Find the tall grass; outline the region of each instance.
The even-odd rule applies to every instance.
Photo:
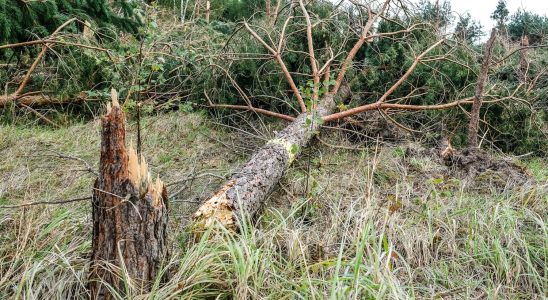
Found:
[[[470,190],[467,181],[438,175],[442,167],[424,157],[420,162],[404,162],[391,147],[380,147],[376,152],[354,152],[322,148],[321,163],[315,160],[309,174],[305,165],[296,164],[286,175],[259,218],[253,221],[246,215],[238,216],[241,232],[235,236],[218,227],[195,241],[188,224],[188,213],[194,206],[183,201],[171,204],[171,255],[150,293],[144,294],[136,290],[121,269],[116,272],[126,280],[127,289],[116,298],[123,299],[475,299],[545,299],[548,284],[546,269],[548,252],[546,179],[505,190],[496,189]],[[62,206],[32,206],[24,209],[0,211],[0,299],[84,299],[88,297],[86,287],[91,235],[90,203],[74,203]],[[56,172],[68,170],[66,165],[45,160],[29,161],[28,157],[7,156],[15,159],[3,166],[4,190],[0,196],[0,204],[23,202],[83,193],[92,179],[56,182]],[[83,145],[97,142],[93,131],[83,125],[77,132],[93,132],[79,137],[82,141],[69,141],[70,136],[36,132],[38,140],[67,140],[65,151],[95,158],[96,150],[82,150]],[[149,153],[154,168],[165,170],[197,167],[188,165],[195,159],[181,162],[170,159],[154,160],[158,153]],[[165,129],[157,131],[176,134],[189,128],[177,123],[183,118],[177,116],[153,122]],[[11,149],[23,147],[24,140],[11,139],[5,131],[0,131],[11,146],[0,148],[0,155],[9,155]],[[186,154],[199,153],[208,139],[199,139],[187,145]],[[201,193],[205,187],[197,186],[173,201],[190,199]],[[172,139],[159,134],[148,139],[159,145]],[[155,150],[167,157],[175,156],[166,147]],[[303,189],[307,175],[312,187],[307,195]],[[204,180],[203,185],[214,190],[216,184]]]

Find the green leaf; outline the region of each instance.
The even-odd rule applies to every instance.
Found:
[[[295,144],[292,144],[290,148],[290,153],[294,155],[298,153],[299,149],[299,146]]]

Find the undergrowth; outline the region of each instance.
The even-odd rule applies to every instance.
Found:
[[[314,146],[305,152],[313,159],[302,159],[289,170],[257,221],[240,215],[240,235],[232,235],[222,230],[207,233],[196,241],[190,233],[189,216],[203,199],[225,179],[265,136],[260,132],[241,132],[214,125],[200,115],[177,113],[144,118],[143,149],[152,167],[170,186],[170,229],[171,259],[164,264],[164,277],[158,279],[152,293],[141,296],[128,281],[127,299],[383,299],[544,299],[547,288],[547,192],[546,161],[541,159],[525,162],[536,179],[518,187],[509,185],[502,190],[486,185],[482,190],[470,189],[468,180],[447,176],[443,167],[427,157],[409,159],[401,147],[374,143],[360,151]],[[88,200],[60,205],[42,205],[0,210],[0,299],[84,299],[88,297],[86,285],[91,247],[91,206]],[[92,122],[55,130],[37,127],[7,126],[0,128],[0,205],[9,205],[90,195],[94,178],[81,161],[58,157],[59,153],[83,159],[96,169],[99,151],[99,122]],[[344,145],[344,137],[334,134],[328,138]],[[250,144],[249,149],[240,147],[245,139]],[[128,131],[136,132],[133,123]]]

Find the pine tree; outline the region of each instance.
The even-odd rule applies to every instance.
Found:
[[[548,34],[548,17],[540,15],[520,9],[510,17],[510,21],[508,25],[508,34],[512,41],[520,41],[523,36],[527,36],[531,45],[536,45],[544,43]]]
[[[473,20],[470,14],[467,13],[460,16],[458,21],[455,27],[455,36],[459,39],[464,41],[468,43],[473,43],[477,41],[482,35],[482,27],[479,22]]]
[[[26,41],[47,36],[63,23],[71,18],[76,17],[84,21],[89,21],[96,24],[99,28],[114,27],[127,32],[136,33],[140,22],[135,10],[137,3],[136,1],[119,0],[112,1],[104,0],[78,0],[34,1],[8,0],[0,0],[0,44],[14,43]],[[84,29],[81,24],[76,23],[66,28],[68,32],[76,32]],[[122,13],[122,16],[115,13],[113,8],[119,9]]]
[[[495,10],[490,17],[497,22],[497,30],[498,28],[500,32],[505,32],[506,21],[507,22],[508,21],[509,11],[507,8],[506,1],[504,0],[499,0]]]

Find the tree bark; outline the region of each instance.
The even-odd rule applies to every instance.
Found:
[[[157,278],[161,263],[167,258],[167,225],[168,221],[166,188],[159,178],[152,182],[144,157],[139,160],[135,149],[125,147],[125,126],[124,116],[113,91],[113,105],[102,119],[103,127],[100,160],[100,172],[93,191],[93,223],[92,258],[89,279],[89,286],[92,299],[114,299],[108,286],[121,295],[125,294],[128,277],[133,287],[140,291],[145,292],[149,290],[152,282]]]
[[[483,94],[486,80],[488,76],[489,66],[492,54],[492,51],[496,37],[496,29],[493,27],[490,37],[485,46],[484,54],[477,85],[476,88],[468,129],[468,146],[470,149],[474,148],[478,148],[478,138],[477,140],[480,111],[483,99]]]
[[[44,94],[40,94],[24,96],[19,97],[15,94],[12,94],[0,96],[0,108],[5,108],[8,104],[13,103],[16,107],[17,105],[36,106],[51,105],[58,104],[77,103],[85,101],[86,97],[86,93],[81,93],[74,98],[58,99]]]
[[[309,112],[301,114],[287,127],[276,135],[274,139],[268,142],[254,153],[248,161],[212,196],[203,203],[194,215],[195,223],[195,232],[200,232],[210,227],[215,223],[218,222],[231,231],[235,232],[238,230],[236,221],[243,211],[253,217],[257,213],[262,203],[281,178],[287,168],[293,161],[303,147],[305,147],[316,131],[320,129],[319,119],[332,113],[336,107],[336,102],[350,96],[350,89],[346,86],[342,86],[336,96],[331,94],[324,96],[317,107]]]

